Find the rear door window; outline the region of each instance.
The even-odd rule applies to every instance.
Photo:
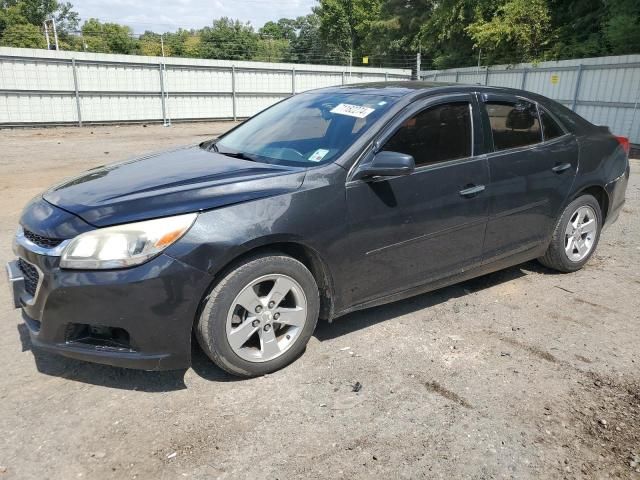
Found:
[[[503,150],[521,147],[538,143],[542,141],[542,133],[536,105],[523,99],[516,102],[490,101],[485,103],[493,136],[494,146],[495,150]]]
[[[384,146],[383,150],[409,154],[413,156],[417,167],[468,157],[472,156],[472,148],[470,102],[457,102],[439,105],[428,108],[406,120]]]
[[[565,134],[565,133],[561,126],[553,119],[549,113],[544,110],[545,109],[540,108],[539,111],[543,129],[544,137],[545,140],[550,140],[561,136]]]

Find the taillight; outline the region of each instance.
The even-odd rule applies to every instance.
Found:
[[[628,138],[623,136],[616,136],[616,138],[628,157],[630,153],[630,142]]]

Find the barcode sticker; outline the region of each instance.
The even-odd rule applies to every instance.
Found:
[[[342,103],[332,109],[330,112],[343,115],[359,118],[364,118],[376,110],[368,107]]]

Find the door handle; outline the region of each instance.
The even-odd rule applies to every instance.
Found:
[[[459,192],[460,195],[466,197],[472,197],[480,193],[485,190],[485,186],[483,185],[471,185],[466,188],[460,191]]]
[[[560,163],[562,164],[557,164],[556,166],[552,168],[552,171],[556,173],[561,173],[571,168],[571,164],[569,163]]]

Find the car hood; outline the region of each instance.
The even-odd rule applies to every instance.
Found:
[[[46,201],[78,216],[92,225],[100,227],[209,209],[293,191],[301,186],[305,172],[304,168],[279,166],[232,158],[203,149],[197,146],[189,146],[87,171],[82,175],[53,187],[42,196]]]

